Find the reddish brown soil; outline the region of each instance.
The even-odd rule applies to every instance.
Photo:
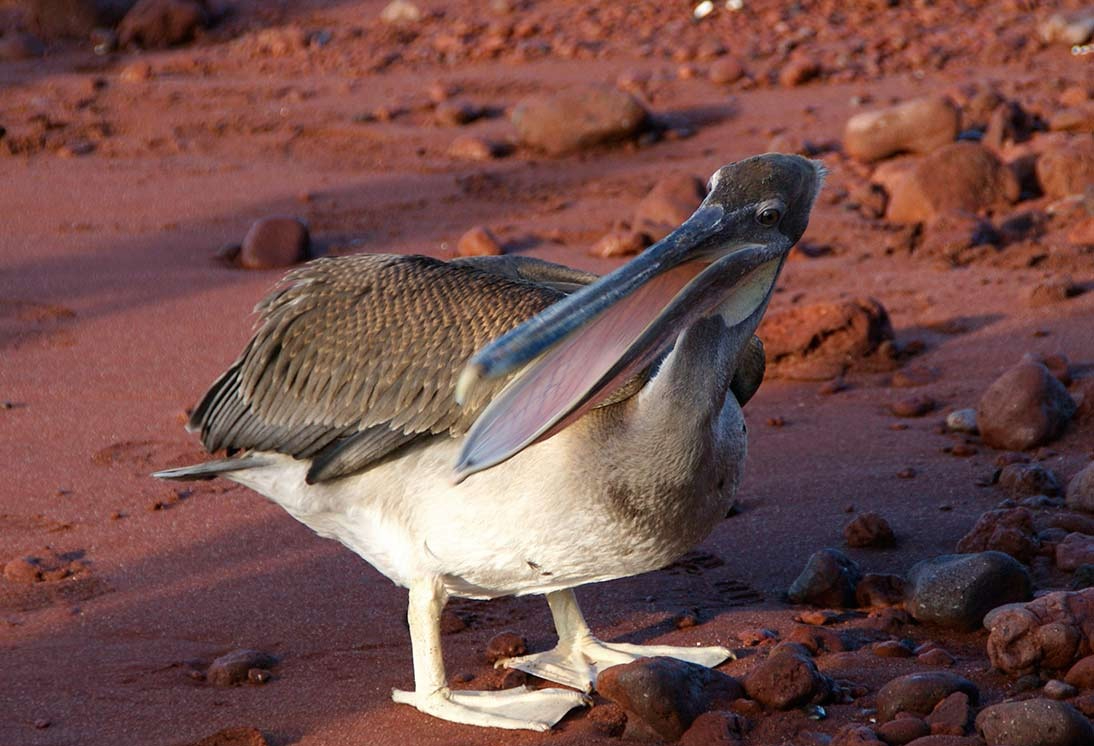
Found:
[[[200,446],[182,430],[186,409],[236,354],[250,331],[249,311],[280,273],[231,270],[211,258],[260,216],[287,213],[307,219],[319,244],[335,251],[424,252],[447,257],[466,228],[486,224],[511,248],[601,271],[614,265],[584,252],[670,168],[700,173],[767,148],[773,134],[822,143],[838,139],[856,98],[889,99],[995,81],[1007,93],[1037,105],[1089,73],[1089,62],[1060,48],[1009,43],[1031,32],[1038,16],[1021,2],[947,3],[841,32],[823,5],[777,30],[776,2],[756,2],[747,22],[690,24],[687,3],[634,4],[636,19],[607,30],[589,19],[586,3],[539,2],[513,12],[541,23],[524,41],[585,28],[601,49],[567,59],[521,44],[492,61],[458,53],[448,65],[429,53],[429,40],[449,29],[462,50],[459,21],[490,20],[475,3],[454,3],[415,40],[379,28],[381,2],[312,2],[240,3],[237,15],[194,45],[173,51],[96,57],[79,44],[54,43],[46,59],[0,63],[0,123],[11,130],[41,112],[56,124],[36,147],[0,158],[0,399],[11,403],[0,412],[0,562],[19,556],[74,553],[82,568],[69,579],[22,585],[0,579],[0,744],[187,744],[227,727],[254,726],[273,744],[568,744],[609,742],[580,711],[548,735],[494,732],[442,723],[389,701],[391,688],[412,686],[409,640],[403,618],[406,594],[338,544],[323,540],[247,489],[217,482],[180,487],[148,478],[153,469],[201,460]],[[1061,234],[1049,233],[1011,255],[954,269],[885,248],[888,231],[823,197],[805,242],[833,250],[789,263],[773,308],[870,294],[886,304],[900,342],[926,343],[915,364],[934,366],[942,375],[914,391],[889,388],[886,374],[852,374],[847,391],[822,397],[819,383],[767,382],[747,409],[752,443],[740,514],[720,525],[701,550],[718,558],[580,591],[592,626],[608,639],[738,645],[737,634],[761,626],[787,632],[795,612],[779,599],[813,550],[839,545],[851,511],[878,511],[898,534],[896,548],[847,550],[870,572],[903,572],[918,559],[947,551],[1002,494],[975,482],[991,473],[996,454],[982,445],[966,459],[942,451],[960,440],[937,431],[945,410],[973,405],[988,383],[1026,352],[1067,353],[1082,374],[1094,361],[1094,293],[1033,310],[1019,302],[1022,289],[1062,269],[1090,287],[1091,257],[1068,252]],[[477,104],[504,109],[526,93],[650,72],[649,104],[696,130],[693,137],[547,160],[522,151],[495,162],[467,163],[444,155],[457,134],[508,135],[504,116],[457,128],[432,125],[426,106],[429,85],[440,80]],[[694,46],[715,35],[759,75],[780,65],[774,42],[806,23],[821,30],[818,56],[899,29],[911,43],[861,71],[790,88],[770,85],[719,87],[707,81]],[[920,664],[862,653],[821,655],[820,668],[871,692],[818,722],[797,711],[759,717],[750,743],[810,743],[862,714],[883,682]],[[554,642],[541,598],[452,604],[468,626],[444,638],[449,674],[491,675],[481,653],[496,632],[516,629],[536,651]],[[188,674],[240,646],[265,650],[282,659],[266,685],[214,689]],[[987,671],[982,633],[962,636],[911,626],[898,635],[941,641],[991,700],[1012,683]],[[245,30],[288,23],[335,32],[329,46],[279,57],[260,55],[238,37]],[[1088,423],[1071,429],[1042,460],[1066,478],[1090,457],[1094,432]],[[943,409],[893,431],[889,402],[928,393]],[[137,58],[152,65],[152,80],[126,84],[118,72]],[[831,194],[852,180],[841,157],[827,155]],[[354,117],[384,107],[408,110],[389,122],[359,123]],[[81,138],[96,144],[91,154],[65,158],[54,150]],[[696,611],[700,624],[677,631],[671,619],[682,611]],[[746,651],[722,670],[742,675],[754,662]],[[14,5],[0,2],[1,18],[17,23]],[[1044,208],[1042,199],[1014,209]]]

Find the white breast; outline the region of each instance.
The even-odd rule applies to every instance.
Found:
[[[452,595],[481,598],[550,591],[640,573],[663,566],[701,540],[724,515],[735,491],[744,457],[743,418],[732,395],[704,435],[655,428],[651,422],[608,421],[596,411],[553,438],[529,448],[508,461],[453,486],[450,482],[460,440],[438,438],[362,473],[329,483],[306,485],[307,462],[269,453],[270,465],[230,474],[231,478],[272,499],[319,534],[342,542],[396,583],[406,587],[415,576],[442,575]],[[695,452],[696,442],[706,443],[703,454]]]

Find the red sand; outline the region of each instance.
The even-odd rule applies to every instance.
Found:
[[[370,76],[299,56],[263,62],[211,41],[179,50],[139,55],[159,71],[151,82],[123,84],[116,74],[134,55],[98,59],[76,45],[60,45],[44,60],[0,65],[0,125],[40,110],[65,121],[108,120],[114,133],[90,156],[0,156],[0,398],[14,405],[0,412],[0,560],[52,550],[80,555],[90,570],[75,580],[22,585],[0,580],[0,744],[184,744],[229,726],[257,726],[272,744],[459,744],[608,742],[579,711],[550,735],[493,732],[442,723],[389,701],[391,688],[412,686],[409,640],[403,619],[406,594],[339,545],[319,539],[276,507],[241,487],[217,482],[182,488],[150,479],[149,471],[201,459],[197,441],[183,431],[184,412],[237,353],[250,331],[249,311],[281,273],[232,271],[211,259],[218,246],[240,239],[255,217],[288,213],[308,219],[319,242],[365,251],[425,252],[447,257],[463,230],[480,223],[540,256],[598,270],[612,266],[583,252],[670,167],[706,174],[721,164],[766,149],[773,125],[819,141],[838,139],[856,94],[880,101],[991,79],[1034,90],[1084,75],[1065,48],[1035,49],[1010,66],[947,68],[918,80],[903,74],[856,82],[736,91],[731,95],[701,79],[672,80],[677,63],[620,52],[594,62],[547,59],[512,65],[400,66]],[[973,483],[991,472],[996,454],[984,446],[968,459],[942,453],[956,438],[936,433],[940,413],[892,431],[885,403],[908,393],[886,387],[886,376],[861,374],[843,394],[821,397],[816,384],[767,381],[747,411],[752,439],[741,514],[721,524],[703,547],[726,564],[689,573],[669,570],[579,591],[592,624],[607,639],[737,645],[737,633],[760,625],[787,631],[794,613],[778,599],[813,550],[841,544],[849,506],[885,515],[899,536],[895,550],[847,550],[870,572],[902,572],[918,559],[946,551],[1001,494]],[[987,383],[1026,352],[1063,352],[1087,368],[1094,359],[1094,293],[1034,311],[1018,303],[1019,292],[1048,271],[980,265],[954,270],[884,253],[863,220],[822,200],[806,240],[835,244],[836,255],[790,262],[774,306],[865,295],[877,296],[890,311],[899,341],[923,340],[928,350],[914,362],[940,368],[941,379],[921,388],[948,407],[972,406]],[[656,111],[709,115],[692,138],[549,161],[523,152],[487,164],[451,161],[443,150],[462,131],[499,136],[509,131],[503,117],[453,130],[416,119],[362,126],[349,118],[384,103],[425,100],[430,81],[457,83],[477,103],[506,107],[526,92],[634,70],[670,73],[652,105]],[[453,604],[469,627],[444,639],[449,674],[490,675],[481,651],[496,632],[514,628],[539,650],[554,642],[541,598]],[[219,690],[192,679],[187,672],[238,646],[267,650],[282,658],[270,684]],[[869,697],[817,723],[794,711],[761,719],[753,743],[802,742],[852,719]],[[821,658],[821,669],[875,689],[917,663],[864,654]],[[382,4],[311,3],[292,18],[309,29],[371,23]],[[1006,682],[987,673],[981,634],[946,639],[961,671],[994,693]],[[1069,431],[1043,463],[1068,476],[1091,456],[1090,424]],[[698,608],[701,624],[677,632],[672,615]],[[90,108],[78,105],[95,76],[109,81]],[[947,336],[931,327],[949,319],[964,319],[968,332]],[[752,665],[747,654],[722,670],[739,675]],[[939,631],[916,628],[916,639],[940,639]],[[914,480],[895,477],[909,465],[919,472]],[[246,4],[235,24],[254,23]],[[1094,280],[1088,264],[1074,279]]]

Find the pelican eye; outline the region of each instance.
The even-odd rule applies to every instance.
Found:
[[[756,219],[759,224],[765,227],[772,227],[780,221],[782,214],[777,208],[768,206],[757,212]]]

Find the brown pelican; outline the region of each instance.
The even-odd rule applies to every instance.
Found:
[[[484,726],[546,730],[583,701],[602,669],[644,656],[663,654],[713,667],[732,654],[725,648],[642,646],[599,641],[584,622],[572,588],[661,568],[702,540],[727,512],[741,474],[747,441],[740,405],[756,390],[763,372],[762,348],[753,336],[786,255],[803,233],[825,172],[821,164],[795,156],[766,154],[725,166],[712,175],[707,199],[683,225],[629,263],[601,277],[518,256],[445,262],[418,256],[365,255],[318,260],[290,273],[276,291],[258,305],[258,329],[240,356],[214,384],[193,412],[190,424],[210,452],[227,449],[227,458],[157,473],[168,480],[226,477],[265,495],[319,534],[342,542],[397,584],[408,587],[415,690],[393,692],[394,699],[446,720]],[[534,593],[546,595],[560,639],[555,649],[502,662],[571,688],[453,691],[448,688],[441,654],[440,615],[449,596],[483,599]]]

